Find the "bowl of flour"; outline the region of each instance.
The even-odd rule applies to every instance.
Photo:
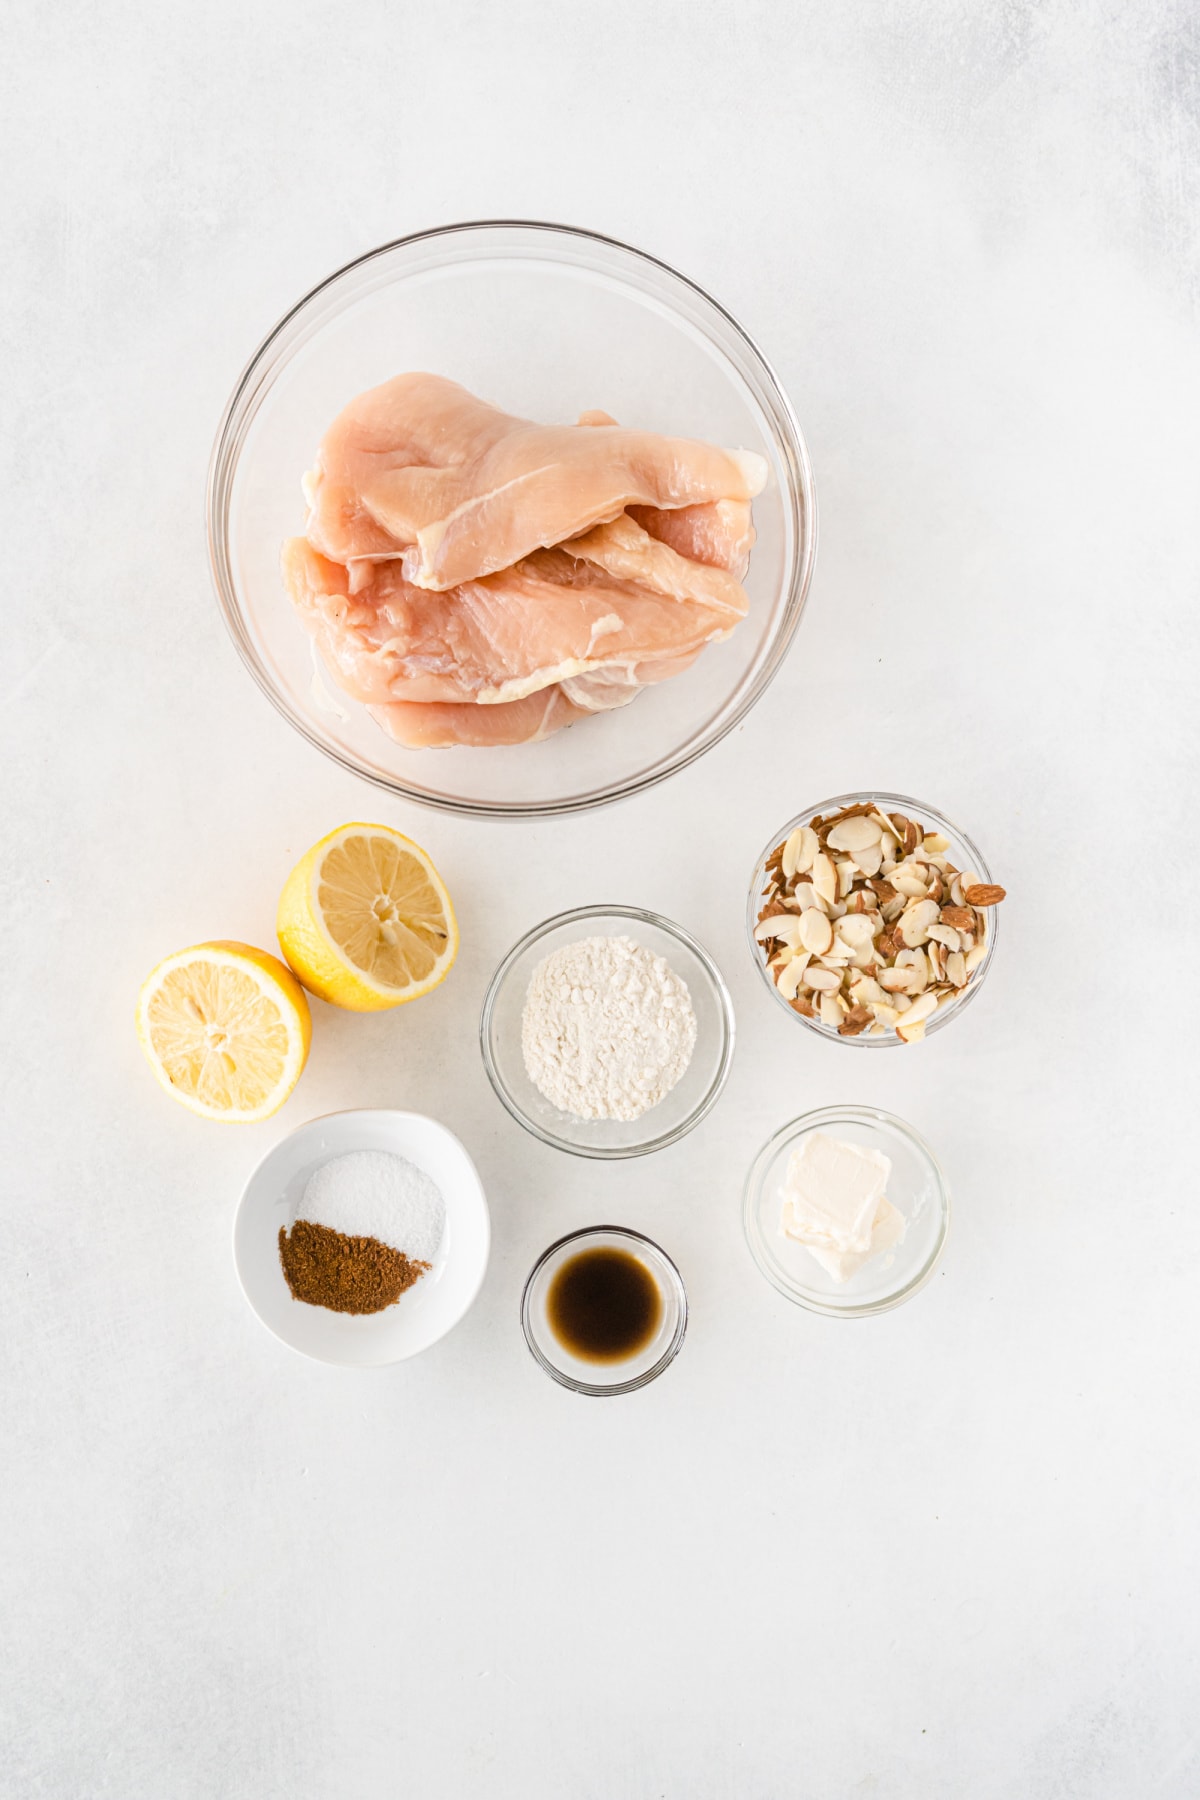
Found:
[[[734,1021],[731,1000],[720,972],[705,948],[682,927],[659,915],[632,906],[608,905],[576,909],[543,922],[514,945],[495,973],[484,1001],[480,1029],[481,1052],[492,1087],[512,1117],[542,1141],[577,1155],[612,1160],[645,1154],[679,1140],[711,1110],[725,1085],[734,1052]]]

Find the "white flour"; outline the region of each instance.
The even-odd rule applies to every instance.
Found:
[[[522,1022],[522,1046],[527,1073],[544,1097],[561,1110],[580,1119],[635,1120],[662,1100],[688,1069],[698,1028],[686,984],[664,960],[624,935],[583,939],[553,952],[534,971],[525,1000]]]
[[[318,1167],[307,1183],[296,1216],[348,1236],[372,1237],[413,1259],[434,1263],[446,1223],[443,1195],[434,1181],[406,1159],[390,1152],[363,1150],[337,1156]]]

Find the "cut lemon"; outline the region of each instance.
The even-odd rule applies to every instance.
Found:
[[[289,970],[274,956],[237,941],[214,941],[181,951],[161,961],[143,985],[137,1006],[137,1028],[142,1047],[161,1085],[180,1102],[205,1117],[242,1123],[266,1119],[280,1108],[295,1087],[307,1058],[312,1031],[306,996]]]
[[[383,825],[351,823],[326,836],[302,858],[286,881],[278,908],[277,929],[283,954],[304,987],[338,1007],[361,1011],[388,1009],[427,994],[447,976],[458,951],[458,929],[448,892],[427,854],[413,841]]]

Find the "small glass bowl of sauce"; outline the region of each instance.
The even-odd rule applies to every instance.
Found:
[[[677,1266],[654,1241],[625,1227],[599,1226],[573,1233],[551,1245],[538,1259],[525,1285],[521,1307],[522,1327],[532,1355],[550,1377],[575,1392],[597,1396],[629,1393],[650,1383],[672,1362],[682,1344],[687,1324],[687,1296]]]

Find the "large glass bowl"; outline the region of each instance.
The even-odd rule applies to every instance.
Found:
[[[700,288],[655,258],[596,234],[551,224],[493,221],[447,226],[383,246],[335,273],[298,303],[269,334],[239,381],[220,426],[210,468],[207,530],[218,601],[237,648],[260,687],[300,733],[344,766],[406,799],[473,815],[528,817],[578,811],[639,791],[689,765],[742,720],[777,671],[798,625],[817,548],[815,496],[807,452],[794,414],[771,368],[743,329]],[[624,424],[761,452],[770,464],[767,488],[754,505],[758,536],[747,581],[751,613],[727,641],[710,647],[687,673],[643,692],[631,707],[588,719],[542,743],[498,749],[410,750],[397,745],[326,677],[282,587],[278,560],[283,540],[303,530],[306,509],[299,484],[329,423],[355,394],[405,370],[444,373],[509,411],[550,422],[572,422],[584,410],[603,407]]]
[[[754,932],[767,891],[767,860],[795,828],[809,824],[815,816],[827,817],[849,806],[871,803],[886,813],[900,813],[945,836],[949,841],[948,857],[960,872],[973,874],[982,884],[993,881],[987,864],[971,839],[936,809],[912,797],[878,790],[865,790],[839,795],[807,807],[775,832],[756,863],[747,899],[746,928],[750,952],[761,977],[775,1001],[798,1023],[833,1043],[872,1049],[893,1047],[904,1043],[891,1029],[878,1036],[866,1031],[856,1036],[841,1036],[834,1028],[796,1011],[779,991]],[[992,967],[998,931],[998,907],[990,907],[985,914],[987,934],[985,955],[968,982],[955,999],[941,1006],[926,1022],[926,1037],[941,1030],[957,1018],[976,997]]]

